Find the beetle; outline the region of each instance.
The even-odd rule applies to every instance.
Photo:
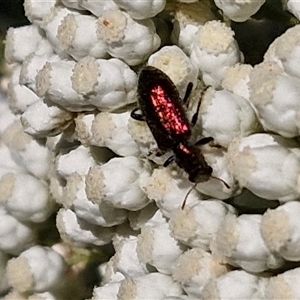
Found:
[[[161,152],[172,150],[174,154],[164,164],[165,167],[175,160],[176,164],[187,173],[191,182],[195,183],[193,189],[198,183],[207,181],[212,178],[222,181],[228,189],[230,187],[222,179],[212,176],[213,169],[207,163],[198,146],[214,141],[212,137],[203,138],[193,145],[189,140],[191,136],[191,125],[184,110],[183,105],[188,99],[192,90],[192,83],[189,83],[184,97],[181,100],[178,90],[170,78],[162,71],[152,66],[146,66],[140,71],[137,91],[139,108],[134,109],[131,114],[132,118],[142,121],[146,121],[154,137]],[[196,112],[192,119],[192,125],[196,124],[200,104],[200,100]],[[186,196],[182,206],[184,207],[187,197],[192,188]],[[136,113],[140,109],[142,114]]]

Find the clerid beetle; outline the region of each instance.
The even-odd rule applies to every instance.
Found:
[[[139,108],[133,110],[131,115],[134,119],[146,121],[154,137],[161,152],[172,150],[174,154],[165,162],[164,166],[168,165],[173,161],[189,175],[189,180],[195,184],[185,197],[182,207],[183,208],[185,204],[187,196],[197,183],[208,181],[211,177],[222,181],[229,189],[229,186],[221,179],[212,176],[213,169],[207,163],[198,145],[208,143],[214,139],[210,137],[201,139],[194,145],[189,142],[191,135],[191,126],[184,109],[183,105],[188,99],[192,89],[192,83],[188,85],[186,93],[183,100],[180,98],[178,90],[170,78],[162,71],[152,66],[146,66],[140,71],[138,82],[138,100]],[[199,108],[199,104],[192,121],[193,126],[196,122]],[[142,114],[136,113],[140,109]]]

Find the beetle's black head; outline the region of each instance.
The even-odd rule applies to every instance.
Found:
[[[206,165],[207,166],[200,166],[189,172],[189,179],[191,182],[198,183],[208,181],[211,177],[213,170],[210,166]]]

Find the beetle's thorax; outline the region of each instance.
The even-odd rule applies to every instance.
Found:
[[[176,162],[179,167],[183,169],[187,172],[189,176],[189,180],[192,182],[203,182],[209,180],[213,170],[206,162],[204,157],[201,153],[200,149],[197,147],[188,143],[179,143],[173,150],[176,158]]]

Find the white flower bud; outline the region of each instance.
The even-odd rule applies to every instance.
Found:
[[[250,100],[255,107],[258,113],[259,119],[266,130],[275,132],[285,137],[289,138],[298,136],[300,133],[300,105],[298,100],[300,95],[300,79],[289,75],[285,74],[283,69],[280,68],[276,62],[265,62],[256,66],[251,73],[249,86],[250,92]],[[287,92],[289,96],[286,98]]]
[[[17,65],[13,68],[12,72],[12,76],[10,81],[8,85],[8,96],[10,109],[16,114],[17,113],[21,113],[25,111],[29,105],[40,99],[36,94],[27,87],[24,85],[20,84],[21,65]]]
[[[61,132],[69,126],[72,119],[72,115],[71,113],[56,106],[47,105],[42,99],[40,99],[30,105],[22,115],[21,118],[21,122],[24,128],[24,132],[37,137],[45,137],[49,136],[56,135]]]
[[[215,279],[213,279],[204,286],[202,291],[201,300],[220,299],[271,299],[273,298],[264,298],[265,287],[268,283],[268,279],[259,277],[248,273],[242,270],[236,270],[227,273]],[[277,299],[278,295],[277,295],[272,299]]]
[[[222,222],[227,214],[234,214],[235,212],[234,208],[218,200],[203,200],[205,201],[198,202],[192,205],[187,205],[183,210],[179,209],[172,214],[169,223],[172,234],[175,238],[183,243],[192,247],[198,247],[204,250],[208,251],[212,240],[222,223]]]
[[[38,56],[55,56],[55,52],[51,44],[48,40],[49,39],[43,38],[38,45],[38,46],[34,54]],[[25,60],[27,57],[26,55],[26,57]],[[44,35],[43,36],[44,38]]]
[[[102,227],[92,224],[91,224],[84,220],[77,217],[75,213],[71,210],[62,208],[57,213],[56,225],[62,239],[67,242],[75,246],[80,247],[87,247],[92,245],[97,246],[102,246],[110,243],[112,238],[114,234],[114,227]]]
[[[255,14],[266,1],[267,0],[229,0],[231,1],[225,0],[214,0],[215,3],[218,8],[222,10],[224,14],[232,20],[236,22],[243,22],[250,18],[251,16]]]
[[[188,24],[180,28],[180,24],[174,23],[174,28],[172,33],[174,37],[173,38],[181,49],[190,56],[192,49],[193,40],[198,30],[199,26],[197,25],[192,24]]]
[[[234,266],[239,266],[249,272],[253,272],[257,273],[265,271],[269,269],[276,269],[283,265],[284,261],[280,258],[272,253],[267,247],[261,235],[260,229],[262,216],[260,215],[242,215],[238,217],[228,214],[220,226],[211,245],[212,255],[224,263],[228,263]]]
[[[86,147],[91,145],[94,144],[93,136],[91,131],[92,125],[93,122],[95,118],[95,114],[93,112],[89,113],[78,113],[76,117],[74,118],[75,124],[75,133],[76,131],[77,138],[81,143],[82,145],[86,146]]]
[[[40,179],[44,179],[47,178],[50,169],[52,165],[51,154],[49,150],[44,146],[29,135],[24,132],[20,121],[15,121],[6,131],[4,136],[2,137],[7,146],[8,146],[12,156],[16,163],[21,166],[30,173]]]
[[[289,75],[297,77],[299,80],[300,76],[300,72],[297,66],[299,63],[299,58],[300,44],[299,40],[300,36],[300,25],[295,25],[286,31],[272,42],[272,43],[269,47],[264,56],[264,62],[275,62]],[[299,5],[296,1],[288,1],[291,3],[293,2]]]
[[[203,80],[206,85],[210,85],[215,88],[219,88],[225,74],[227,68],[234,65],[242,60],[242,58],[237,43],[234,38],[234,32],[222,22],[218,21],[210,21],[198,29],[193,41],[191,53],[191,59],[202,75]]]
[[[158,51],[151,55],[148,60],[148,64],[157,68],[161,70],[168,75],[178,89],[181,99],[185,96],[187,86],[191,82],[195,88],[197,83],[198,71],[193,65],[187,55],[177,46],[173,45],[174,46],[166,46],[162,48]]]
[[[111,113],[107,113],[103,112],[96,115],[92,123],[91,129],[93,144],[94,145],[102,147],[107,147],[111,150],[118,155],[123,156],[136,156],[140,154],[138,146],[128,132],[128,123],[130,119],[130,112],[126,112],[118,114]]]
[[[227,272],[227,266],[220,264],[217,260],[213,258],[211,254],[201,249],[197,248],[192,249],[187,251],[182,254],[175,263],[175,267],[172,275],[175,280],[181,283],[182,287],[191,299],[200,299],[202,287],[210,280],[219,276]]]
[[[64,189],[63,204],[65,208],[71,208],[76,213],[77,217],[87,221],[89,223],[105,227],[109,227],[123,223],[127,217],[127,213],[125,210],[117,209],[111,206],[104,203],[96,204],[88,200],[85,190],[85,177],[81,176],[77,173],[74,173],[67,177],[67,183]]]
[[[254,134],[250,136],[239,139],[234,139],[229,146],[227,154],[227,166],[233,174],[240,186],[248,189],[257,196],[270,200],[289,201],[298,199],[300,194],[299,180],[300,168],[300,155],[297,143],[279,136],[262,133],[260,134]]]
[[[1,205],[0,210],[0,251],[10,254],[14,255],[18,255],[33,244],[34,244],[36,238],[36,234],[32,227],[23,223],[22,223],[12,216],[7,213]]]
[[[103,58],[107,56],[106,45],[103,41],[98,38],[97,33],[97,20],[95,17],[88,15],[81,15],[68,14],[62,21],[59,27],[58,26],[57,38],[62,51],[67,53],[71,55],[76,61],[84,57],[89,55],[96,58]]]
[[[203,136],[212,136],[214,139],[214,143],[227,148],[234,137],[238,137],[247,136],[258,131],[260,129],[259,122],[253,109],[247,100],[230,92],[225,90],[217,91],[211,88],[205,92],[201,102],[200,112],[202,127],[202,132]]]
[[[125,278],[134,278],[142,276],[148,274],[150,268],[146,264],[141,262],[138,257],[136,249],[137,249],[138,237],[132,238],[125,238],[114,247],[116,252],[112,258],[110,259],[115,272],[119,272],[125,276]]]
[[[71,76],[72,87],[87,103],[80,108],[83,110],[87,104],[92,105],[102,111],[110,111],[124,106],[135,101],[135,91],[137,80],[137,76],[135,72],[131,70],[127,64],[117,59],[111,59],[107,60],[103,59],[97,59],[90,57],[86,57],[80,60],[79,60],[72,71],[72,78]]]
[[[49,0],[41,2],[42,1],[30,0],[25,0],[24,2],[24,6],[25,14],[29,21],[37,25],[41,25],[45,17],[50,14],[52,7],[53,9],[58,1],[59,0]]]
[[[36,83],[37,93],[39,97],[44,97],[45,100],[49,100],[58,105],[70,111],[94,110],[92,104],[88,103],[86,99],[76,91],[73,85],[72,77],[76,63],[74,61],[66,60],[60,60],[62,61],[47,62],[44,66],[38,73],[36,77]]]
[[[33,53],[27,56],[22,64],[20,73],[19,77],[19,81],[21,85],[24,85],[34,92],[36,93],[37,92],[36,81],[36,77],[38,73],[43,67],[47,62],[51,62],[60,61],[60,60],[59,56],[55,54],[45,55],[36,55],[36,53]]]
[[[37,48],[40,42],[43,38],[40,32],[38,27],[33,25],[22,26],[24,27],[13,28],[9,28],[7,32],[6,38],[5,57],[8,63],[12,63],[17,62],[22,63],[27,55],[34,52]]]
[[[272,252],[277,254],[281,256],[285,259],[289,261],[300,261],[300,226],[298,217],[300,213],[300,203],[291,201],[277,208],[272,210],[268,210],[263,216],[262,220],[261,229],[262,235],[267,245]]]
[[[120,282],[121,280],[125,279],[124,275],[119,272],[116,272],[114,267],[113,266],[113,262],[112,260],[108,260],[110,261],[104,263],[99,266],[99,273],[102,279],[101,283],[104,286],[108,284],[116,282]]]
[[[140,188],[139,181],[139,175],[143,170],[143,162],[137,158],[132,156],[121,158],[114,158],[102,165],[90,168],[86,180],[86,190],[88,198],[99,205],[102,201],[113,206],[113,207],[118,208],[132,210],[138,210],[147,205],[150,201]]]
[[[248,100],[249,100],[250,97],[249,92],[249,88],[248,84],[250,80],[250,75],[253,68],[251,65],[245,64],[237,64],[233,66],[228,68],[225,73],[224,76],[222,83],[222,88],[231,92],[236,95],[240,96]]]
[[[299,285],[300,267],[293,269],[285,272],[276,276],[270,278],[269,283],[266,288],[265,294],[265,298],[263,299],[296,299],[300,298],[300,287]]]
[[[58,37],[58,30],[62,22],[67,15],[71,14],[76,15],[80,15],[79,13],[74,10],[71,10],[65,7],[61,6],[57,6],[52,9],[51,10],[43,19],[43,21],[40,26],[46,33],[48,39],[58,55],[63,58],[68,58],[68,53],[63,50],[61,42],[59,38]]]
[[[149,299],[165,299],[166,296],[179,296],[183,293],[179,283],[175,282],[170,276],[154,272],[141,277],[133,278],[129,278],[122,281],[117,297],[120,300],[124,300],[128,299],[135,300],[144,299],[145,297]]]
[[[163,10],[165,6],[166,2],[166,0],[161,0],[139,1],[135,1],[119,0],[115,0],[115,2],[118,6],[126,11],[133,19],[138,19],[136,20],[142,19],[151,18],[155,16]]]
[[[83,146],[80,146],[75,149],[70,151],[69,153],[61,155],[56,158],[56,169],[59,175],[65,179],[73,173],[77,172],[80,175],[86,175],[88,172],[90,167],[97,165],[91,154],[90,149]]]
[[[140,261],[144,263],[155,267],[160,273],[167,274],[171,274],[175,268],[174,263],[178,258],[184,251],[186,247],[172,237],[167,221],[165,219],[165,222],[151,226],[147,225],[142,228],[141,232],[138,236],[137,249],[137,254]]]
[[[174,14],[174,25],[171,37],[172,41],[176,44],[186,53],[190,55],[191,50],[191,46],[193,42],[194,37],[199,27],[204,25],[208,21],[216,19],[216,15],[212,12],[211,7],[206,1],[198,1],[191,3],[182,3],[185,1],[181,1],[178,3],[176,3]]]
[[[99,17],[103,15],[105,11],[111,10],[115,10],[119,9],[118,5],[112,0],[99,1],[91,0],[80,0],[81,3],[80,4],[82,8],[84,8],[89,11],[96,16],[98,16]]]
[[[156,203],[163,215],[168,218],[170,217],[171,213],[181,207],[187,194],[191,188],[191,184],[183,175],[179,174],[172,174],[170,168],[158,168],[153,171],[151,177],[146,178],[143,184],[143,189],[147,195],[149,199],[153,199]],[[188,196],[187,200],[187,204],[192,205],[190,204],[197,203],[201,198],[197,193],[194,188]]]
[[[99,287],[94,287],[93,292],[93,294],[91,300],[100,300],[117,299],[117,295],[121,284],[121,282],[111,282]]]
[[[156,50],[160,45],[160,39],[156,32],[154,24],[151,19],[140,20],[138,21],[133,19],[126,13],[119,10],[110,10],[105,12],[99,19],[98,26],[98,32],[99,38],[106,42],[108,48],[107,51],[113,57],[121,59],[131,66],[137,65],[146,60],[148,56]]]
[[[66,264],[61,255],[50,248],[38,246],[34,246],[21,253],[21,255],[16,258],[12,258],[8,263],[7,270],[8,279],[13,288],[22,293],[38,292],[43,292],[55,287],[56,284],[61,280],[65,274]]]
[[[1,177],[0,182],[0,202],[5,207],[8,212],[19,220],[22,221],[38,222],[39,223],[45,221],[49,217],[53,210],[53,203],[49,197],[47,186],[43,182],[28,174],[16,173],[18,174],[8,173]]]

